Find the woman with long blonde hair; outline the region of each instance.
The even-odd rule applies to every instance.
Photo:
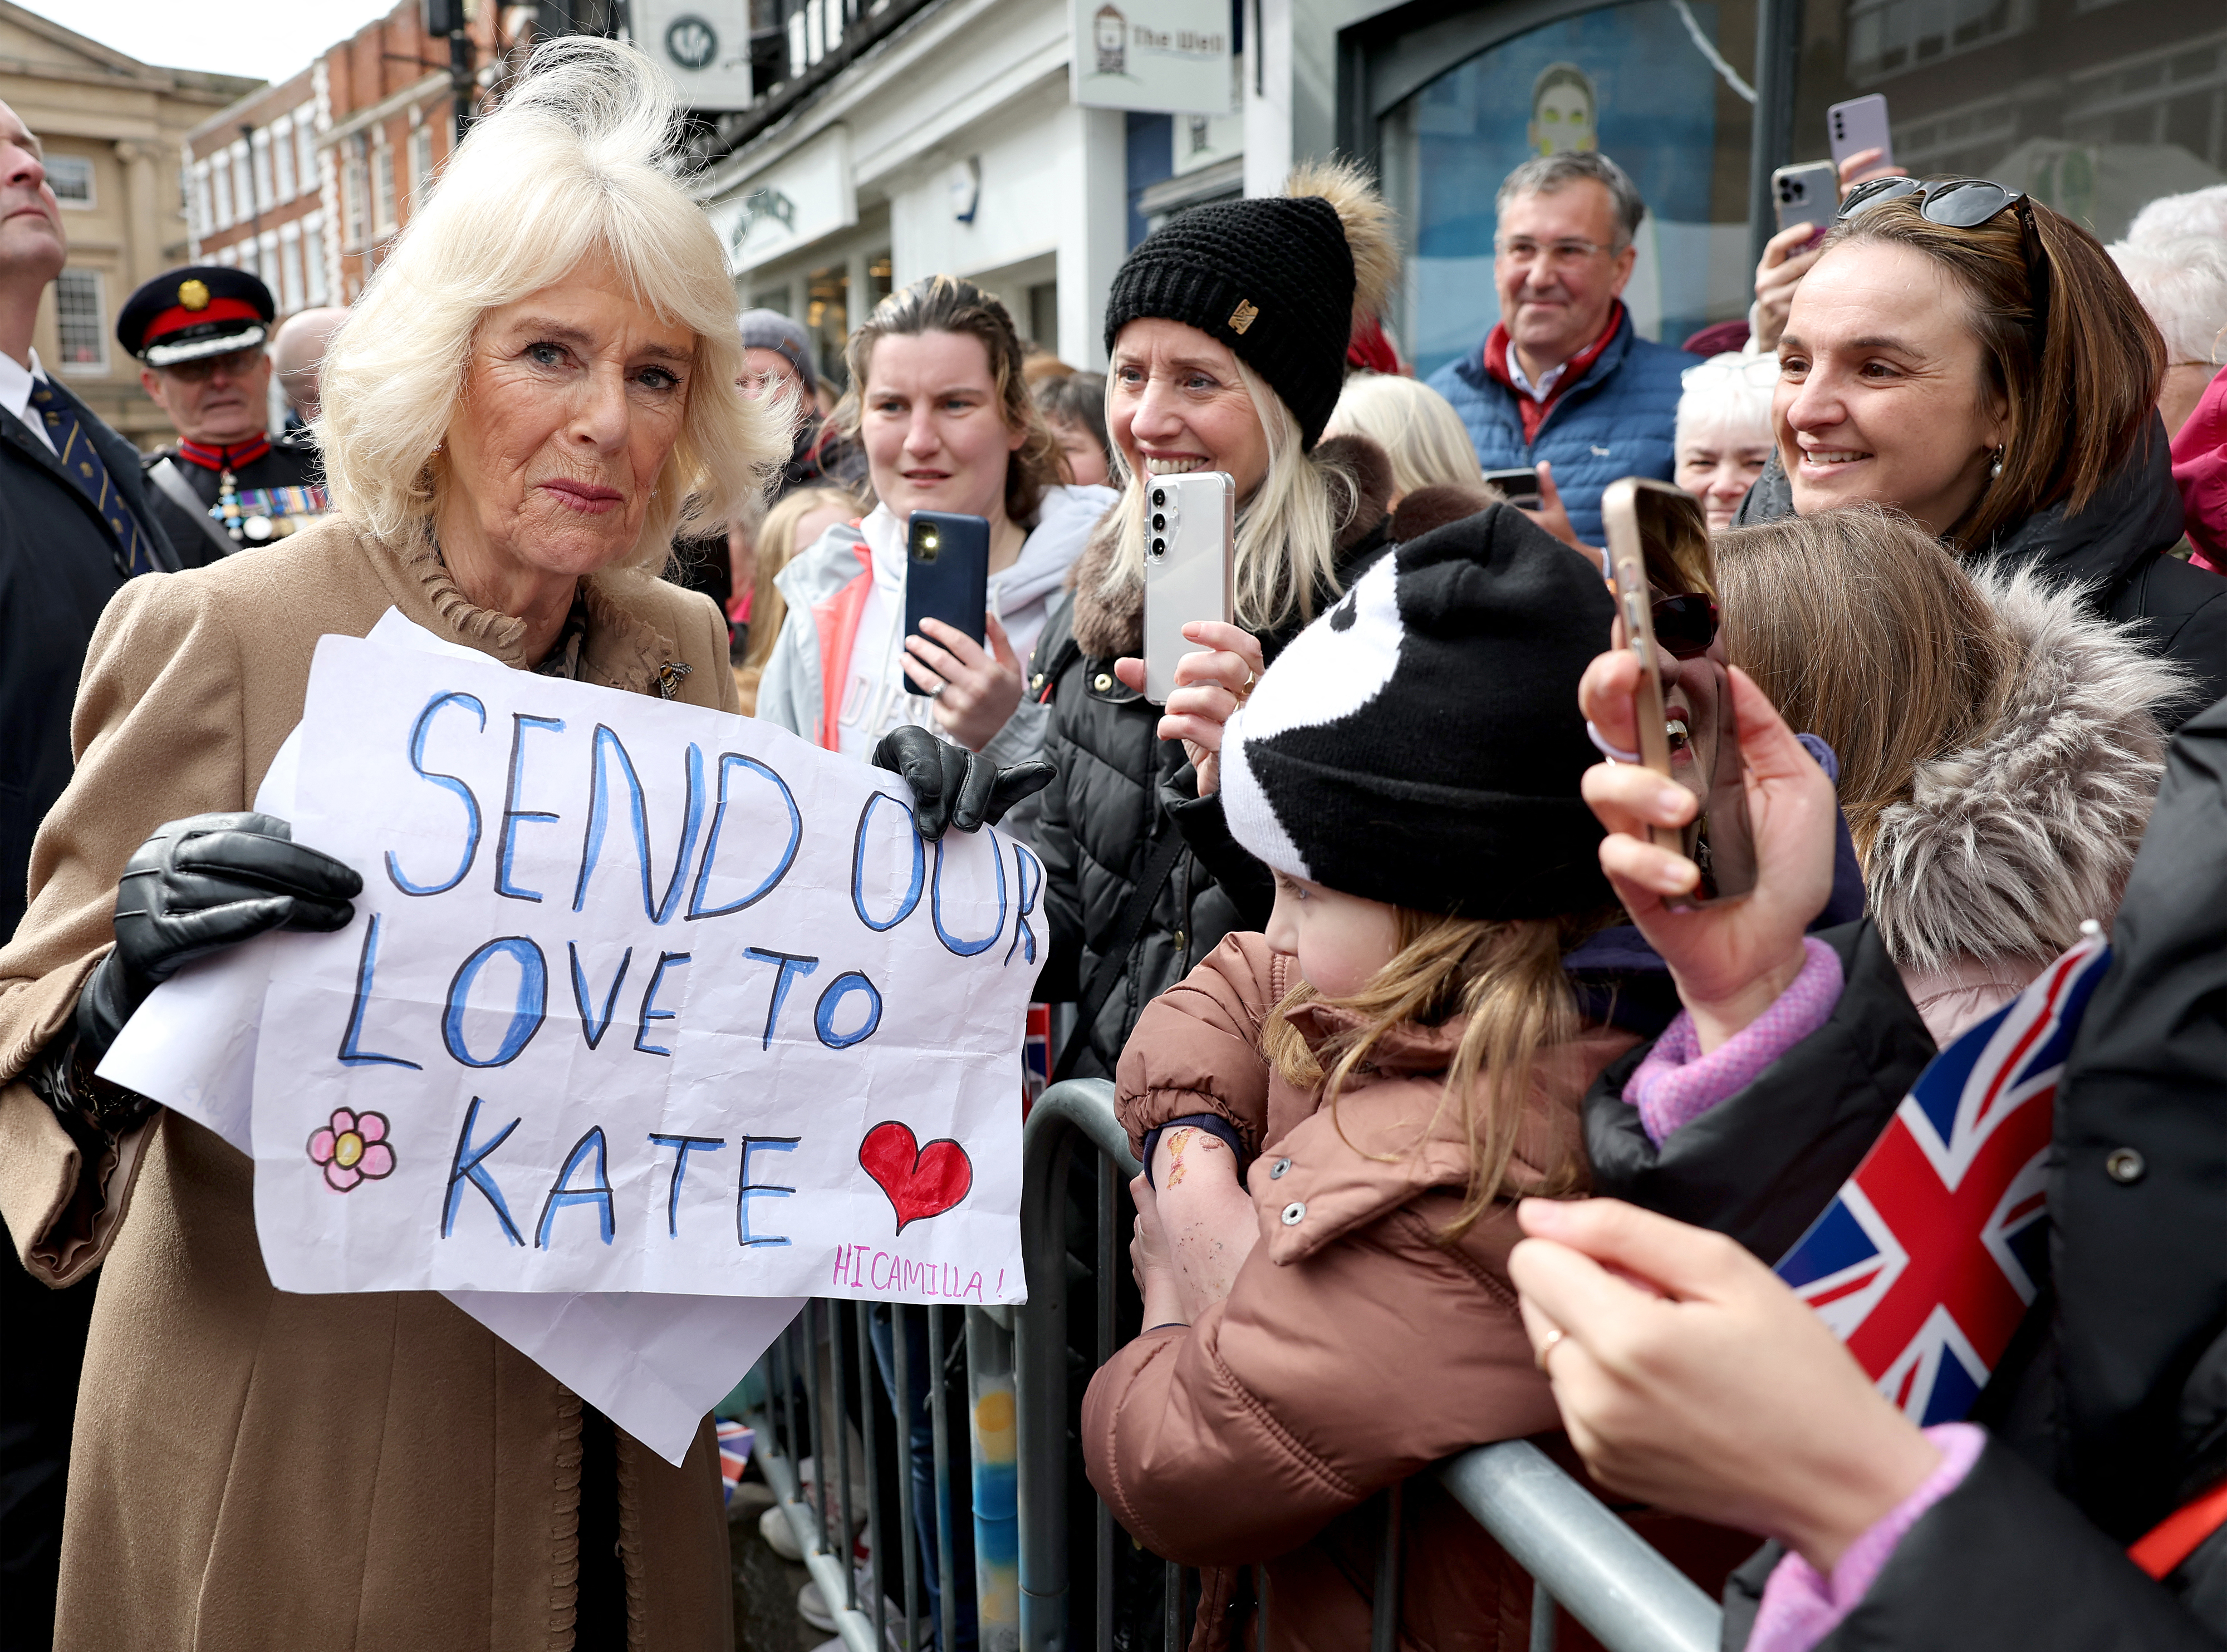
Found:
[[[1228,840],[1209,788],[1200,789],[1171,739],[1182,716],[1221,712],[1299,628],[1330,604],[1383,547],[1391,467],[1372,443],[1323,436],[1343,385],[1351,313],[1378,305],[1396,267],[1386,207],[1358,169],[1336,163],[1301,169],[1281,196],[1216,203],[1185,213],[1138,246],[1116,276],[1108,302],[1107,424],[1122,493],[1076,566],[1072,599],[1048,622],[1026,679],[1028,698],[1050,707],[1044,755],[1058,772],[1037,807],[1051,950],[1039,997],[1079,1003],[1079,1025],[1059,1058],[1062,1074],[1107,1074],[1143,1003],[1180,978],[1233,928],[1257,928],[1270,897],[1266,872]],[[1148,495],[1168,477],[1203,470],[1228,474],[1236,494],[1230,627],[1204,619],[1186,634],[1202,650],[1184,661],[1165,711],[1143,698],[1140,654]]]

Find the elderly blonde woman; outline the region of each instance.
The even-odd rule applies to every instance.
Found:
[[[1431,485],[1460,485],[1473,488],[1483,486],[1483,471],[1461,418],[1442,395],[1419,380],[1399,375],[1365,372],[1350,374],[1324,432],[1327,437],[1350,435],[1369,438],[1383,450],[1391,461],[1393,488],[1387,504],[1394,509],[1407,494]]]
[[[1108,1075],[1144,1003],[1180,979],[1231,929],[1262,928],[1273,894],[1267,871],[1230,840],[1214,794],[1212,755],[1194,772],[1177,740],[1213,732],[1262,666],[1384,548],[1391,466],[1380,448],[1361,437],[1323,438],[1343,386],[1351,311],[1378,309],[1396,266],[1385,207],[1360,172],[1343,165],[1318,165],[1295,173],[1283,195],[1210,204],[1176,218],[1132,251],[1114,280],[1103,329],[1110,356],[1106,418],[1125,491],[1075,564],[1074,595],[1048,622],[1030,670],[1028,696],[1051,706],[1043,752],[1058,773],[1043,794],[1035,832],[1046,868],[1045,904],[1053,941],[1039,997],[1076,999],[1084,1013],[1062,1063],[1079,1075]],[[1165,709],[1143,699],[1140,648],[1146,497],[1156,479],[1197,470],[1226,472],[1235,482],[1234,626],[1202,619],[1185,630],[1201,650],[1181,661]]]
[[[364,635],[389,610],[511,667],[715,709],[735,708],[724,621],[709,600],[659,580],[675,532],[719,524],[788,450],[784,434],[737,390],[743,360],[719,239],[666,167],[674,112],[648,60],[612,42],[574,39],[545,48],[501,110],[476,127],[333,343],[320,423],[336,514],[264,555],[124,587],[94,637],[75,711],[76,774],[35,842],[28,917],[0,959],[0,1203],[25,1266],[56,1288],[103,1269],[79,1406],[61,1566],[59,1648],[720,1648],[732,1644],[727,1547],[710,1427],[677,1470],[656,1457],[437,1294],[289,1296],[271,1287],[253,1228],[251,1161],[206,1129],[93,1076],[97,1060],[140,1000],[182,964],[274,928],[328,931],[347,922],[358,877],[250,807],[275,752],[301,716],[313,648],[322,633]]]

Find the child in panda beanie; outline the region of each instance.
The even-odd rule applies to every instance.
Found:
[[[1143,1012],[1118,1064],[1119,1113],[1147,1169],[1134,1184],[1144,1332],[1094,1376],[1082,1432],[1092,1481],[1125,1527],[1158,1555],[1211,1568],[1201,1623],[1222,1626],[1242,1566],[1267,1566],[1274,1645],[1305,1624],[1309,1644],[1365,1644],[1381,1522],[1370,1496],[1453,1451],[1560,1426],[1548,1383],[1535,1368],[1506,1270],[1516,1197],[1581,1189],[1580,1101],[1596,1075],[1635,1043],[1632,1034],[1583,1022],[1562,967],[1563,954],[1614,911],[1579,776],[1597,760],[1577,705],[1580,675],[1610,644],[1613,607],[1596,568],[1503,505],[1406,543],[1376,563],[1282,653],[1223,731],[1220,781],[1230,830],[1276,873],[1278,900],[1267,934],[1235,934]],[[1495,1645],[1495,1625],[1525,1623],[1529,1582],[1466,1515],[1411,1502],[1401,1640],[1429,1649],[1457,1624],[1464,1647]],[[1728,1533],[1717,1544],[1727,1570],[1752,1544]]]

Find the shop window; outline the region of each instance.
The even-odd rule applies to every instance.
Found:
[[[808,278],[807,311],[803,323],[814,337],[820,373],[841,389],[848,387],[848,377],[842,354],[849,330],[849,277],[847,265],[839,265],[812,271]]]
[[[55,283],[61,366],[66,370],[98,372],[105,369],[106,334],[102,277],[98,271],[65,269]]]
[[[888,250],[870,257],[868,266],[869,291],[865,308],[869,311],[893,291],[893,258]]]
[[[1815,158],[1826,153],[1824,109],[1832,103],[1869,91],[1887,98],[1896,161],[1918,174],[1981,175],[2048,202],[2108,242],[2122,236],[2136,212],[2152,199],[2227,182],[2227,20],[2216,7],[2111,4],[2089,0],[1809,0],[1796,109],[1796,157]],[[1954,55],[1954,68],[1935,70],[1937,60]]]
[[[1752,296],[1745,221],[1749,108],[1721,80],[1668,0],[1589,10],[1504,40],[1448,67],[1388,111],[1379,128],[1385,189],[1408,241],[1401,287],[1388,318],[1420,374],[1479,349],[1500,315],[1494,278],[1495,197],[1504,175],[1531,155],[1567,150],[1600,150],[1630,175],[1648,207],[1624,301],[1641,335],[1675,344],[1709,322],[1743,314]],[[1739,66],[1754,34],[1754,9],[1744,0],[1690,5],[1695,24]]]

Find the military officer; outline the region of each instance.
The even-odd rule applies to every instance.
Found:
[[[124,349],[143,361],[142,384],[170,418],[181,439],[143,460],[150,495],[170,539],[187,564],[198,566],[284,536],[316,520],[328,507],[314,444],[290,436],[273,442],[266,431],[271,363],[265,349],[276,308],[269,289],[252,272],[218,266],[188,266],[166,272],[137,289],[119,314],[116,335]]]

